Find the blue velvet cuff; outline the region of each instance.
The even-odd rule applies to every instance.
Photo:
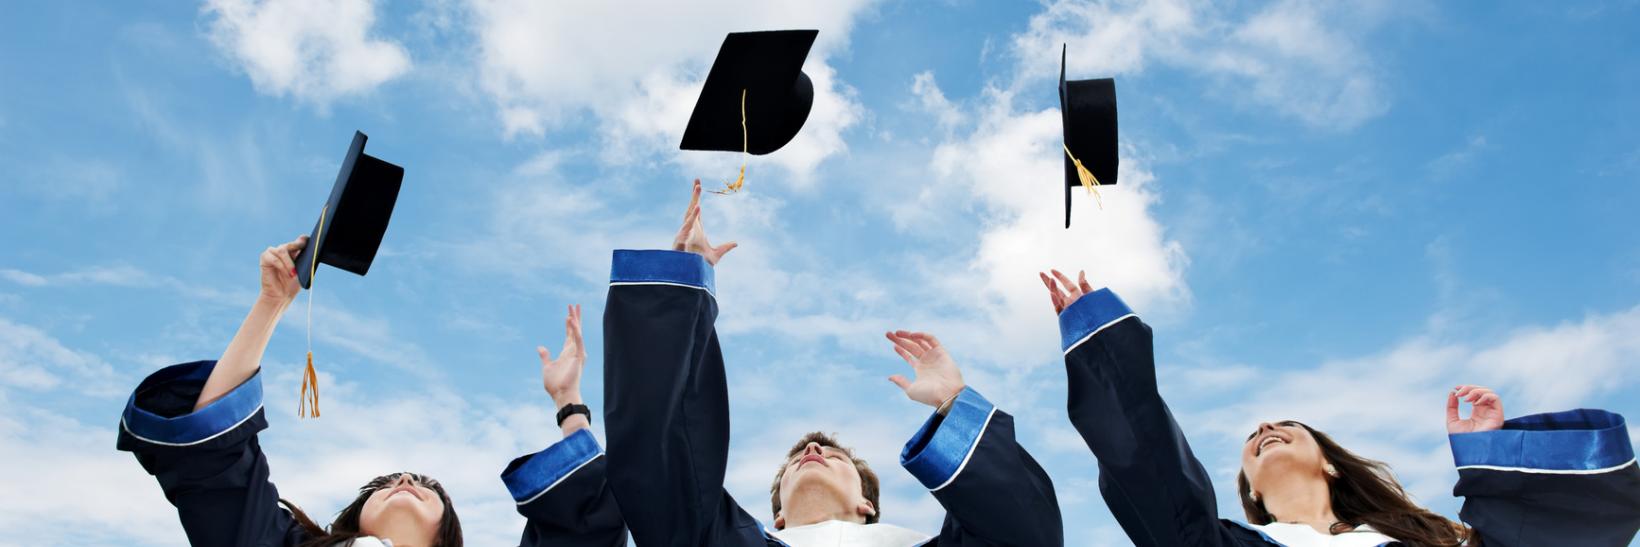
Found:
[[[666,250],[614,250],[610,285],[668,284],[699,288],[715,294],[714,274],[713,269],[700,254],[687,252]]]
[[[138,403],[139,396],[152,390],[164,390],[179,384],[196,384],[180,391],[196,395],[216,365],[216,361],[200,361],[166,367],[145,378],[130,397],[122,415],[122,428],[130,435],[140,441],[165,446],[190,446],[208,441],[232,430],[250,419],[262,406],[262,388],[259,371],[225,395],[201,409],[192,410],[193,401],[175,400],[172,408],[144,408]]]
[[[516,460],[503,472],[501,477],[515,501],[521,505],[532,501],[580,468],[603,454],[603,450],[589,430],[583,429],[539,452]]]
[[[1134,313],[1116,294],[1107,288],[1102,288],[1081,297],[1060,313],[1059,319],[1062,341],[1062,350],[1066,353],[1102,329]]]
[[[952,404],[946,415],[933,414],[904,446],[899,463],[931,490],[938,490],[953,480],[960,472],[977,446],[995,410],[995,406],[973,389],[965,387]]]
[[[1530,415],[1506,421],[1501,430],[1448,435],[1456,466],[1460,468],[1466,467],[1553,473],[1599,472],[1623,466],[1636,459],[1622,415],[1601,410],[1578,409],[1569,411]]]

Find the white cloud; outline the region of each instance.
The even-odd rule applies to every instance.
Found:
[[[34,391],[47,391],[67,386],[81,393],[108,394],[120,391],[120,377],[109,364],[94,356],[67,348],[55,338],[41,330],[0,317],[0,386],[9,386]]]
[[[930,179],[937,189],[911,207],[924,209],[917,215],[966,215],[960,196],[968,196],[980,210],[973,254],[956,261],[936,261],[932,269],[948,272],[935,277],[946,295],[961,295],[960,303],[977,313],[978,320],[944,327],[1001,342],[986,345],[984,357],[1017,362],[1017,351],[1056,346],[1053,335],[1057,330],[1054,315],[1036,272],[1057,268],[1074,276],[1076,271],[1086,269],[1090,283],[1118,291],[1129,304],[1156,317],[1166,317],[1188,304],[1191,298],[1182,273],[1189,262],[1181,245],[1167,236],[1150,211],[1161,197],[1153,188],[1154,178],[1143,166],[1143,159],[1124,151],[1117,185],[1100,188],[1104,208],[1082,190],[1073,191],[1073,221],[1070,229],[1064,228],[1063,166],[1060,148],[1061,122],[1058,110],[1016,111],[1011,91],[987,89],[973,132],[940,143],[933,152]]]
[[[1346,3],[1335,4],[1293,0],[1272,3],[1236,22],[1217,4],[1188,0],[1154,0],[1137,2],[1058,0],[1030,20],[1027,31],[1014,37],[1013,53],[1020,58],[1022,75],[1032,78],[1057,77],[1061,44],[1068,44],[1067,74],[1071,79],[1138,74],[1154,63],[1189,69],[1219,83],[1210,91],[1217,99],[1258,109],[1269,109],[1318,128],[1350,129],[1387,111],[1390,103],[1389,91],[1363,44],[1369,41],[1368,34],[1394,11],[1386,2]]]
[[[755,29],[816,28],[821,32],[804,68],[815,86],[814,106],[799,137],[765,162],[783,167],[800,186],[810,181],[809,174],[824,159],[847,150],[841,133],[861,120],[865,112],[849,86],[837,80],[828,59],[845,48],[852,23],[873,0],[833,2],[664,2],[547,4],[520,0],[473,0],[470,4],[472,32],[477,38],[477,60],[484,88],[496,104],[505,134],[541,135],[592,118],[609,162],[625,163],[659,154],[686,167],[726,165],[732,160],[677,152],[676,147],[707,69],[725,33]],[[617,29],[610,29],[606,21],[621,21]]]
[[[1476,156],[1488,148],[1488,143],[1485,135],[1477,134],[1468,138],[1461,147],[1440,156],[1430,161],[1426,166],[1432,178],[1439,180],[1449,179],[1471,165],[1474,161]]]
[[[366,93],[408,71],[412,63],[404,47],[393,41],[372,37],[369,33],[377,18],[373,0],[209,0],[202,10],[211,17],[209,32],[211,41],[248,74],[258,91],[275,96],[289,96],[325,107],[334,99]]]
[[[0,268],[0,278],[26,287],[41,288],[95,286],[154,289],[167,289],[187,297],[216,304],[237,306],[251,301],[252,294],[248,292],[242,294],[218,289],[196,283],[188,283],[173,277],[158,275],[130,265],[116,264],[92,266],[54,274],[43,274],[8,268]]]
[[[940,128],[946,131],[950,131],[959,126],[965,121],[967,117],[958,106],[952,103],[938,86],[932,71],[925,71],[913,76],[912,93],[917,100],[917,105],[921,110],[934,116]]]
[[[187,543],[172,508],[157,485],[130,455],[113,449],[116,434],[112,426],[118,422],[117,412],[103,417],[99,423],[87,424],[39,407],[10,400],[6,386],[0,385],[0,466],[25,472],[10,473],[0,494],[0,528],[6,529],[6,541],[22,545],[62,544],[179,545]],[[111,398],[105,408],[119,408]]]

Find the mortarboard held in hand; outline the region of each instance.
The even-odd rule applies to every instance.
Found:
[[[296,259],[297,278],[303,288],[308,289],[308,317],[309,327],[307,365],[303,381],[299,416],[305,418],[310,404],[312,417],[319,417],[316,373],[313,367],[311,343],[312,284],[320,262],[362,276],[366,274],[381,244],[400,189],[405,170],[401,167],[364,153],[367,135],[356,131],[327,201],[307,243]]]
[[[707,77],[683,136],[680,148],[686,150],[739,152],[743,154],[764,155],[778,150],[794,138],[806,120],[813,103],[813,83],[801,69],[819,31],[813,29],[730,33],[725,38]],[[719,193],[734,193],[744,185],[745,163],[744,158],[740,176]]]
[[[356,132],[336,178],[333,188],[308,241],[296,260],[299,280],[303,288],[311,288],[312,277],[316,272],[316,262],[330,265],[362,276],[366,274],[382,241],[399,192],[404,171],[401,167],[364,153],[367,136],[361,132]]]
[[[1066,47],[1062,52],[1059,93],[1062,116],[1065,160],[1065,227],[1070,228],[1072,188],[1084,186],[1091,195],[1098,199],[1097,186],[1117,184],[1118,166],[1117,131],[1117,106],[1114,80],[1109,78],[1078,80],[1065,80]]]

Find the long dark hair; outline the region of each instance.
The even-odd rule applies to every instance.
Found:
[[[307,531],[309,538],[301,543],[298,547],[330,547],[338,543],[347,542],[365,536],[359,530],[362,510],[369,497],[376,491],[389,486],[401,475],[408,474],[417,482],[434,490],[442,501],[444,509],[433,547],[463,547],[461,528],[451,500],[440,484],[428,477],[412,473],[394,473],[377,477],[359,489],[359,493],[355,500],[339,512],[329,527],[321,527],[294,504],[282,498],[278,501],[291,512],[298,525]]]
[[[1299,422],[1284,422],[1298,425],[1308,431],[1321,449],[1325,461],[1336,469],[1337,477],[1328,477],[1332,510],[1340,521],[1332,525],[1330,531],[1335,534],[1347,532],[1363,524],[1370,526],[1378,532],[1408,545],[1419,546],[1442,546],[1479,545],[1480,540],[1470,529],[1415,504],[1395,478],[1386,463],[1361,457],[1345,449],[1325,434]],[[1237,478],[1240,499],[1248,522],[1260,525],[1273,523],[1276,519],[1251,494],[1251,487],[1244,471]]]

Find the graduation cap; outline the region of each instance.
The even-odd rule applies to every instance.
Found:
[[[1116,184],[1118,163],[1117,134],[1117,108],[1114,80],[1109,78],[1078,80],[1065,80],[1065,62],[1066,48],[1062,48],[1061,71],[1059,81],[1059,94],[1062,117],[1065,158],[1065,190],[1066,229],[1070,226],[1072,188],[1081,185],[1097,198],[1096,186]]]
[[[297,256],[296,267],[300,285],[308,290],[308,352],[298,413],[299,417],[307,417],[310,407],[312,417],[319,417],[317,380],[311,347],[312,319],[312,284],[318,263],[324,263],[362,276],[366,274],[380,246],[399,192],[404,172],[403,168],[364,153],[367,135],[356,131],[332,189],[307,244]]]
[[[813,104],[813,83],[801,69],[817,34],[817,29],[731,33],[727,35],[710,70],[684,133],[680,146],[684,150],[741,152],[745,154],[764,155],[778,150],[794,138],[806,120]],[[744,162],[740,179],[729,185],[729,192],[737,190],[744,180]]]
[[[311,288],[312,278],[316,271],[316,261],[362,276],[366,274],[380,246],[399,192],[404,172],[401,167],[364,153],[367,135],[356,131],[330,194],[306,246],[302,250],[296,260],[298,278],[303,288]]]

